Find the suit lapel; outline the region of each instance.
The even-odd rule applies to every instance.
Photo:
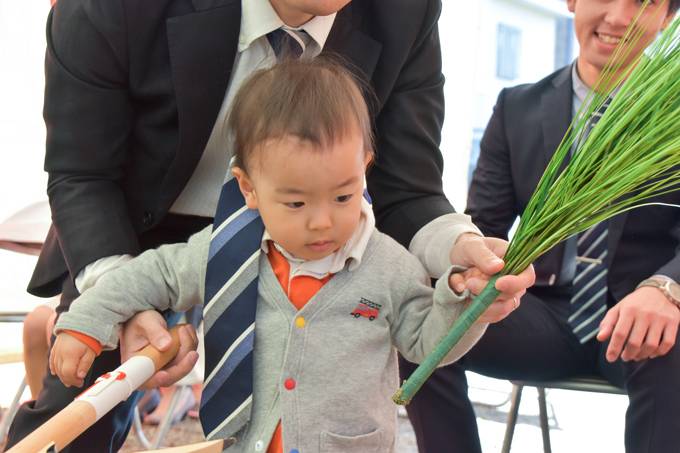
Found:
[[[544,158],[544,169],[555,154],[571,123],[573,101],[571,77],[571,66],[568,66],[555,75],[551,83],[541,96],[540,111],[541,116],[540,125],[544,142],[543,146]],[[557,271],[558,279],[550,284],[564,285],[569,284],[573,278],[575,267],[573,260],[565,260],[564,256],[575,256],[575,242],[569,239],[558,244],[552,249],[550,256],[552,261],[551,265]],[[569,160],[565,160],[560,167],[561,173],[566,166]]]
[[[546,166],[556,152],[571,123],[572,119],[573,100],[571,74],[571,65],[560,71],[553,80],[552,85],[552,89],[548,90],[542,95],[541,102],[541,124],[544,140],[544,149],[546,162]],[[560,172],[565,168],[567,161],[562,163]]]
[[[240,0],[193,0],[196,13],[167,19],[167,30],[171,64],[179,118],[179,144],[176,158],[165,180],[170,181],[177,179],[188,180],[186,168],[195,168],[205,148],[226,93],[237,49],[238,37],[240,31],[241,5]],[[177,196],[163,190],[170,200]]]
[[[608,220],[608,234],[607,238],[608,244],[608,253],[607,255],[608,263],[611,263],[614,258],[615,253],[622,235],[625,223],[630,211],[626,211],[613,217]],[[625,195],[616,201],[631,197],[629,195]]]
[[[572,79],[571,75],[572,67],[568,66],[561,71],[553,80],[553,89],[543,94],[541,106],[542,116],[542,126],[545,143],[544,147],[546,163],[552,158],[569,128],[572,121],[573,99]],[[627,211],[609,219],[608,228],[608,259],[613,259],[615,251],[621,238],[625,221],[628,215]],[[569,160],[565,159],[560,168],[560,172],[564,170]]]
[[[351,2],[338,12],[324,48],[324,52],[330,51],[345,57],[360,69],[361,73],[357,75],[370,81],[382,50],[382,44],[369,36],[353,24],[360,23],[362,18],[366,12],[362,2]],[[380,99],[381,103],[385,103],[385,99]]]

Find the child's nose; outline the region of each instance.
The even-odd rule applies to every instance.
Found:
[[[331,213],[329,209],[325,208],[319,208],[314,211],[313,215],[309,218],[309,230],[321,230],[330,228],[332,226],[332,222]]]

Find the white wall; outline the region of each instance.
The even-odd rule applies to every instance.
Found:
[[[537,81],[554,71],[555,63],[554,59],[555,47],[555,16],[508,0],[490,0],[485,2],[484,13],[484,19],[480,37],[480,53],[488,56],[488,58],[480,58],[478,72],[479,76],[476,80],[475,91],[477,95],[475,117],[475,124],[479,125],[486,124],[490,116],[498,94],[503,87]],[[512,80],[500,79],[496,77],[497,39],[499,22],[522,30],[521,42],[519,78]]]
[[[445,90],[447,107],[442,144],[445,161],[444,186],[447,195],[458,211],[464,210],[467,191],[470,150],[474,128],[484,128],[490,117],[499,91],[505,87],[539,80],[554,70],[555,36],[556,18],[568,14],[566,4],[558,0],[478,0],[471,2],[456,2],[444,0],[443,11],[439,24],[444,62],[444,73],[447,79]],[[522,30],[519,78],[512,80],[497,79],[496,75],[498,23],[503,23]]]
[[[0,221],[30,203],[45,198],[46,176],[43,170],[45,128],[42,118],[44,75],[45,23],[50,4],[48,0],[1,0],[0,5],[0,89],[0,154],[2,161],[0,168]]]
[[[443,57],[443,71],[446,78],[445,92],[446,100],[446,113],[441,148],[445,158],[444,177],[444,186],[445,192],[457,210],[462,211],[465,205],[470,148],[472,137],[475,96],[474,90],[475,80],[479,76],[478,61],[478,41],[480,33],[483,0],[468,2],[444,1],[439,27]]]
[[[49,0],[0,0],[0,222],[27,205],[46,198],[46,176],[43,171],[45,128],[42,118],[42,104],[44,81],[43,73],[45,41],[45,24],[50,5]],[[36,261],[36,257],[0,250],[0,310],[23,308],[28,309],[42,300],[27,295],[25,288]]]

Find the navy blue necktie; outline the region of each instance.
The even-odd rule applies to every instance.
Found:
[[[257,296],[259,259],[264,228],[258,211],[248,209],[236,179],[230,172],[221,192],[213,227],[206,273],[204,318],[205,358],[206,364],[205,379],[200,408],[200,419],[207,439],[229,438],[249,421],[252,409],[253,375],[253,344]]]
[[[288,57],[293,58],[299,58],[305,50],[305,44],[301,36],[305,31],[300,31],[298,32],[291,30],[280,28],[267,34],[266,36],[276,56],[277,62]]]
[[[604,317],[607,310],[606,302],[607,292],[607,265],[606,261],[607,251],[608,221],[603,221],[579,234],[578,238],[576,271],[573,283],[573,290],[568,321],[574,333],[582,344],[596,336],[599,331],[599,325]],[[590,130],[597,123],[610,103],[609,98],[592,117],[590,123]]]

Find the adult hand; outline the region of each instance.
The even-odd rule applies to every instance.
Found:
[[[167,330],[167,324],[161,315],[153,310],[139,313],[126,322],[120,336],[121,359],[123,363],[150,343],[162,351],[167,350],[172,344],[172,338]],[[148,390],[160,386],[166,387],[172,385],[190,372],[198,359],[198,355],[196,351],[198,344],[198,338],[195,330],[190,324],[179,328],[180,348],[176,357],[161,370],[156,373],[139,388],[143,390]]]
[[[600,331],[596,338],[602,342],[611,337],[606,355],[607,361],[614,362],[620,355],[623,361],[633,360],[637,361],[661,356],[665,354],[674,346],[680,322],[680,310],[659,289],[650,287],[642,287],[627,296],[616,305],[608,311],[600,325]]]
[[[470,267],[466,272],[450,275],[449,284],[458,292],[462,292],[467,288],[474,294],[479,294],[487,283],[491,276],[501,271],[504,265],[502,258],[505,253],[509,244],[502,239],[482,237],[471,233],[461,234],[456,242],[450,256],[452,264]],[[535,275],[533,266],[529,266],[526,270],[517,275],[507,275],[500,278],[496,281],[495,288],[502,291],[494,303],[479,317],[479,322],[498,322],[519,306],[521,296],[525,293],[527,288],[535,283]]]

